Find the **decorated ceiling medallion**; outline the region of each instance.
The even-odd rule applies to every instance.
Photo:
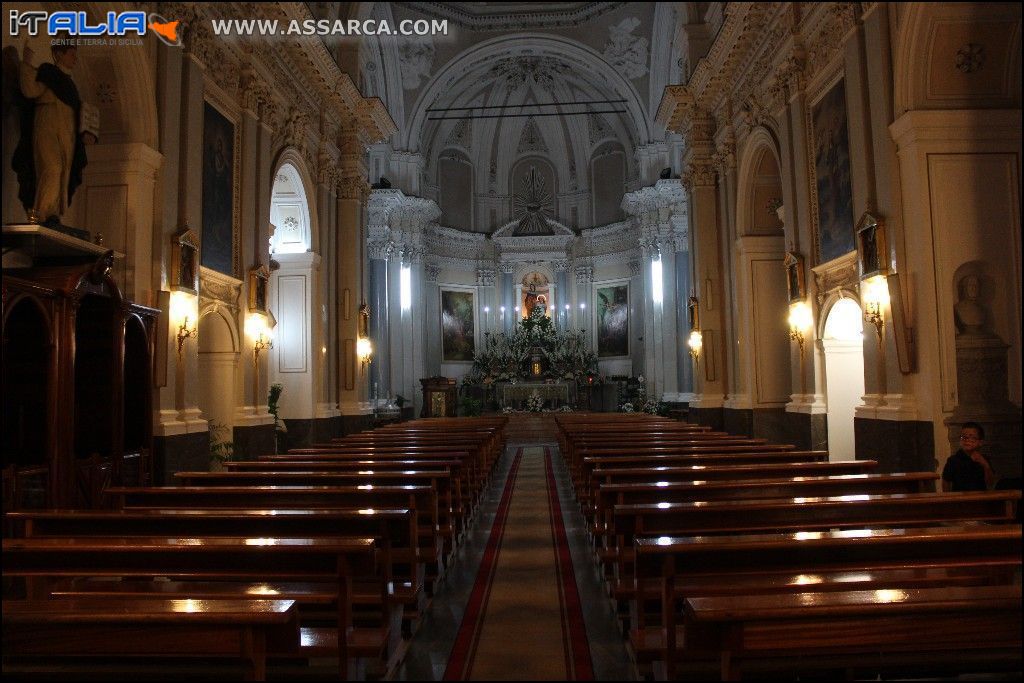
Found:
[[[537,172],[536,167],[531,166],[529,172],[523,176],[522,190],[514,194],[514,218],[518,224],[512,236],[543,235],[555,235],[554,229],[548,224],[548,219],[552,217],[552,194],[546,187],[545,179]]]
[[[983,46],[975,43],[969,43],[957,50],[956,61],[956,68],[963,73],[973,73],[981,69],[985,61],[985,51]]]
[[[547,56],[533,57],[517,56],[501,59],[490,69],[489,76],[493,78],[504,78],[509,89],[514,91],[524,86],[537,86],[548,91],[554,91],[557,78],[569,71],[569,66],[561,60]]]

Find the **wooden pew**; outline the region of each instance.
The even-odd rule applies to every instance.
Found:
[[[614,565],[613,597],[626,603],[634,597],[636,588],[632,567],[634,556],[632,542],[635,537],[765,533],[771,532],[827,530],[832,529],[925,526],[954,523],[977,522],[1008,524],[1014,523],[1021,495],[1016,491],[991,491],[993,492],[930,493],[799,498],[706,501],[615,506],[612,523],[608,535],[610,549],[605,559]]]
[[[436,495],[437,518],[433,519],[428,514],[421,522],[427,527],[426,534],[432,526],[442,539],[442,553],[445,558],[453,552],[456,534],[465,521],[455,517],[454,503],[459,493],[455,488],[457,484],[448,469],[410,470],[385,470],[329,471],[262,471],[178,472],[173,476],[183,486],[368,486],[423,485],[432,487]]]
[[[872,673],[901,665],[934,671],[940,665],[942,677],[963,668],[964,659],[971,658],[967,671],[991,671],[993,660],[1018,671],[1021,663],[1021,585],[892,589],[834,592],[686,598],[684,610],[687,623],[688,651],[702,649],[719,658],[721,680],[740,680],[745,659],[769,659],[777,668],[780,663],[789,676],[825,666],[835,669],[837,656],[855,668]]]
[[[395,485],[391,486],[248,486],[150,487],[111,487],[106,490],[114,509],[143,508],[259,508],[270,509],[293,508],[297,509],[350,507],[367,508],[407,508],[414,511],[420,521],[420,556],[427,569],[427,590],[432,594],[433,584],[444,572],[443,540],[438,527],[437,494],[433,487],[417,485]]]
[[[352,629],[353,583],[355,577],[376,576],[376,544],[372,538],[347,538],[141,537],[50,537],[25,539],[3,539],[2,566],[5,579],[26,579],[26,599],[42,599],[49,595],[54,579],[87,577],[142,578],[161,576],[183,580],[304,581],[321,583],[335,588],[337,607],[335,626],[330,629],[303,628],[301,651],[313,657],[337,653],[341,677],[346,676],[357,645],[352,638],[362,633]],[[386,604],[386,584],[381,577],[381,605]],[[378,633],[370,648],[384,647]]]
[[[274,462],[319,461],[355,462],[360,460],[393,461],[412,459],[420,460],[459,461],[458,471],[463,484],[465,502],[463,504],[469,515],[482,493],[491,472],[484,457],[480,452],[448,444],[433,444],[435,445],[399,446],[390,445],[382,446],[335,446],[316,448],[293,449],[287,454],[262,455],[257,457],[258,461]]]
[[[998,583],[1006,583],[1005,568],[1010,565],[1020,568],[1021,526],[1016,524],[993,526],[957,526],[914,528],[862,529],[835,531],[803,531],[794,533],[708,536],[668,536],[636,538],[636,600],[641,606],[648,596],[660,600],[657,629],[650,629],[641,619],[630,637],[635,646],[647,647],[656,646],[660,651],[666,677],[674,679],[676,658],[681,655],[678,645],[677,583],[689,583],[694,593],[682,597],[703,597],[700,585],[719,586],[727,584],[732,576],[740,576],[749,585],[754,576],[766,577],[765,587],[771,587],[770,578],[797,573],[808,575],[839,572],[866,572],[895,569],[967,568],[979,571],[996,566],[1000,572],[992,579]],[[652,586],[658,587],[651,593],[646,592]],[[758,588],[753,594],[765,592]]]
[[[224,462],[224,470],[230,472],[327,472],[415,470],[446,469],[450,471],[454,488],[452,495],[452,514],[457,524],[456,533],[462,533],[468,524],[472,510],[472,503],[476,498],[475,485],[464,460],[444,458],[353,460],[323,458],[319,459],[296,459],[274,460],[232,461]]]
[[[426,606],[424,587],[424,566],[418,555],[418,525],[411,510],[405,509],[205,509],[51,510],[10,513],[8,519],[21,538],[89,536],[151,536],[308,537],[323,538],[357,536],[374,538],[380,550],[379,565],[381,574],[388,585],[390,642],[387,653],[397,653],[402,632],[411,633],[413,622]],[[272,584],[262,581],[257,583],[219,584],[216,589],[204,588],[209,597],[247,597],[260,591],[297,600],[303,608],[324,602],[322,590],[315,586],[294,583]],[[378,586],[376,580],[368,584],[356,584],[354,602],[380,611]],[[164,583],[146,582],[132,587],[133,592],[143,595],[157,591],[167,595],[169,587]],[[80,583],[76,587],[77,592],[87,594],[110,589],[110,583]],[[197,598],[195,585],[185,585],[181,588]],[[123,594],[126,587],[120,584],[114,594]]]
[[[68,600],[4,600],[2,605],[4,674],[19,674],[18,663],[33,658],[68,675],[67,657],[123,657],[226,658],[242,662],[244,679],[262,681],[266,679],[266,658],[268,653],[290,653],[299,651],[300,634],[294,601],[258,599],[219,600],[135,599],[105,597]]]

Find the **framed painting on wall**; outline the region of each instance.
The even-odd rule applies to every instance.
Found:
[[[864,279],[877,275],[889,275],[888,247],[886,238],[884,221],[869,212],[865,212],[858,223],[856,234],[856,245],[857,249],[859,278]]]
[[[473,291],[441,289],[441,324],[442,358],[443,362],[472,362],[475,350],[474,327],[474,295]]]
[[[234,148],[235,128],[233,123],[207,101],[204,108],[202,179],[202,266],[235,277],[234,240],[234,178],[235,152]]]
[[[268,288],[270,273],[268,268],[262,264],[258,264],[250,269],[248,275],[248,308],[250,311],[267,314]]]
[[[817,198],[817,227],[818,263],[825,263],[855,250],[853,220],[851,170],[844,80],[839,80],[812,108],[812,120],[815,168],[815,183]]]
[[[787,252],[784,261],[784,266],[786,274],[788,301],[791,303],[805,299],[806,294],[804,275],[804,260],[802,255],[794,252]]]
[[[597,324],[597,346],[599,358],[622,357],[629,355],[629,306],[628,283],[596,287],[595,295]]]

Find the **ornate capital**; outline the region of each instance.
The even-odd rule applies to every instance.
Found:
[[[391,240],[369,239],[367,242],[367,255],[370,260],[387,260],[391,255],[395,249],[395,245]]]
[[[695,159],[688,164],[683,175],[683,183],[687,188],[702,187],[713,187],[716,183],[716,170],[713,158],[707,158],[705,159]]]
[[[424,273],[425,281],[429,283],[437,283],[441,271],[441,267],[432,263],[428,263],[424,265]]]
[[[641,272],[641,265],[640,261],[632,260],[629,263],[629,267],[631,276],[634,277],[639,276]]]
[[[587,284],[593,281],[593,267],[588,265],[578,266],[575,269],[576,282],[578,285]]]
[[[553,269],[557,272],[564,272],[568,270],[569,264],[567,260],[555,260],[551,262],[551,264]]]
[[[477,277],[477,286],[488,287],[494,286],[495,282],[495,272],[493,269],[485,268],[479,268],[476,273]]]
[[[515,263],[511,262],[502,262],[500,265],[500,269],[502,273],[507,274],[512,274],[515,269]]]
[[[369,194],[370,188],[364,176],[347,173],[345,169],[340,169],[337,178],[337,193],[340,198],[347,199],[357,199],[361,201],[365,201]]]

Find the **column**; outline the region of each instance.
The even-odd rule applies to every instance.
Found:
[[[368,414],[366,376],[356,354],[359,320],[358,310],[364,290],[362,286],[364,257],[358,246],[362,241],[365,204],[369,190],[366,180],[366,168],[363,159],[363,144],[355,130],[349,130],[342,135],[342,152],[337,194],[336,255],[335,259],[337,294],[333,297],[338,344],[338,387],[339,407],[344,417]]]
[[[442,354],[440,332],[441,308],[438,281],[441,269],[438,265],[431,263],[424,263],[424,285],[423,296],[425,316],[425,339],[425,362],[426,376],[440,376]]]
[[[517,304],[516,302],[512,276],[513,276],[514,264],[506,262],[502,262],[499,267],[500,271],[500,279],[501,301],[499,308],[499,315],[501,319],[502,330],[507,333],[511,331],[517,322],[514,308]],[[500,310],[504,306],[504,311]]]
[[[479,267],[476,272],[478,299],[478,309],[477,314],[481,322],[480,329],[483,334],[496,332],[500,323],[500,311],[496,303],[495,282],[495,272],[493,268],[485,267]]]
[[[555,302],[557,310],[552,313],[552,318],[560,329],[565,330],[570,329],[572,312],[571,305],[571,297],[568,286],[568,260],[556,260],[552,262],[552,266],[555,272],[555,290],[558,297]],[[566,305],[571,307],[567,310]]]
[[[632,376],[639,376],[646,372],[644,351],[646,344],[644,333],[645,328],[644,301],[646,294],[643,277],[643,268],[639,260],[634,260],[629,263],[630,272],[629,291],[629,306],[630,328],[629,349],[632,367]]]
[[[422,394],[418,380],[429,376],[427,357],[427,338],[426,331],[429,325],[429,310],[427,304],[427,286],[424,259],[425,249],[420,245],[412,249],[410,266],[411,296],[413,307],[411,311],[411,333],[409,340],[412,352],[412,363],[411,374],[403,396],[412,402],[415,416],[419,415],[422,408]]]
[[[589,265],[579,265],[575,267],[576,287],[576,327],[584,332],[588,343],[588,348],[593,348],[593,311],[592,307],[593,285],[593,267]]]
[[[367,301],[370,311],[369,334],[373,349],[373,356],[369,366],[369,396],[372,401],[387,397],[390,388],[390,359],[389,310],[389,272],[388,263],[392,248],[391,240],[383,239],[372,239],[367,242],[368,274]]]

